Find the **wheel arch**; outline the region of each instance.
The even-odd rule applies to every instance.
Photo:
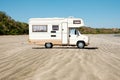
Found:
[[[85,46],[85,41],[81,40],[80,40],[78,42],[77,40],[76,46],[79,42],[83,42]]]

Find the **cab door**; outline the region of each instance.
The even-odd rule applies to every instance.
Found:
[[[69,44],[72,45],[76,45],[78,34],[77,36],[77,32],[76,29],[72,28],[70,28],[69,31]]]

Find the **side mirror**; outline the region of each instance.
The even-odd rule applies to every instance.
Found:
[[[79,36],[79,34],[77,30],[75,30],[75,35]]]
[[[75,34],[76,36],[77,32],[75,29]]]

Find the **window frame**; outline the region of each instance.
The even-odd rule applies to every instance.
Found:
[[[47,32],[48,30],[48,26],[46,25],[32,25],[32,32]],[[41,28],[40,29],[40,27],[41,27]],[[44,29],[44,27],[45,27],[45,28]]]
[[[52,25],[52,30],[55,31],[59,31],[59,25]],[[55,28],[56,27],[58,28]]]
[[[81,20],[73,20],[73,24],[81,24]]]

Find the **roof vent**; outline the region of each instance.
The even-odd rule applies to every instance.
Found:
[[[67,18],[74,18],[74,16],[70,16]]]

